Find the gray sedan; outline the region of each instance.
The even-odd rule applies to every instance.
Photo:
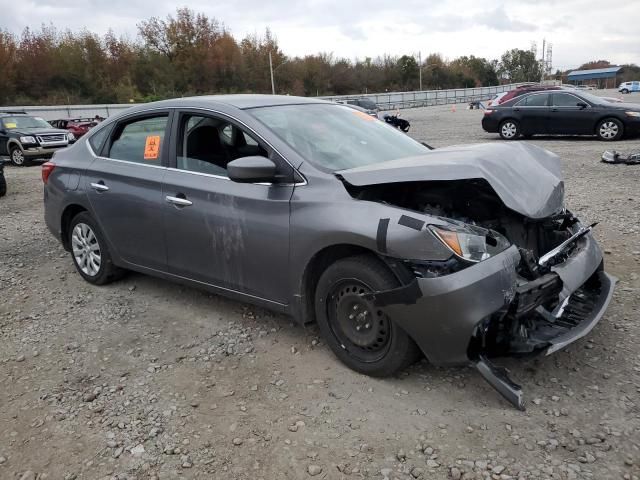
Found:
[[[237,95],[177,99],[138,106],[104,122],[43,166],[46,225],[70,253],[79,274],[91,284],[102,285],[120,277],[128,269],[192,285],[294,316],[302,323],[317,322],[329,346],[346,365],[360,372],[377,376],[392,375],[424,354],[433,365],[473,365],[499,392],[520,409],[524,406],[521,389],[491,362],[493,357],[552,353],[588,333],[602,317],[611,298],[615,280],[604,272],[601,251],[591,234],[592,226],[583,225],[564,206],[564,188],[557,156],[525,143],[463,146],[432,150],[401,132],[357,110],[318,100],[282,96]]]

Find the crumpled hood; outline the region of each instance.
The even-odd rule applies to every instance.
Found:
[[[361,186],[390,183],[424,181],[438,181],[476,179],[485,179],[507,207],[529,218],[538,219],[547,217],[561,210],[564,202],[564,184],[558,156],[544,149],[524,142],[497,143],[454,146],[432,150],[424,155],[399,159],[335,172],[348,183],[355,186]]]

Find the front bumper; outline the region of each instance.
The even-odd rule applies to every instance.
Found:
[[[522,280],[515,270],[521,258],[517,248],[513,246],[494,257],[458,272],[440,277],[416,279],[412,284],[391,291],[373,293],[376,304],[413,338],[431,363],[438,365],[460,365],[472,363],[477,359],[470,356],[470,345],[475,332],[482,322],[501,312],[506,312],[517,303],[516,293],[522,289]],[[603,316],[611,299],[616,280],[599,269],[602,264],[602,254],[595,240],[589,233],[578,241],[576,248],[569,258],[561,264],[552,268],[552,272],[560,278],[563,287],[558,295],[561,304],[571,305],[575,294],[589,297],[588,305],[581,305],[579,315],[569,308],[556,312],[552,319],[550,312],[546,321],[541,321],[544,325],[556,323],[538,331],[540,341],[536,346],[536,352],[550,354],[587,334]],[[600,283],[598,290],[585,288],[596,281]]]
[[[32,159],[37,158],[51,158],[55,152],[61,149],[66,148],[70,145],[65,143],[64,145],[43,147],[42,146],[20,145],[24,156]]]

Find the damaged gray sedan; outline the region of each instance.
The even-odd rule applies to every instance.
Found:
[[[518,408],[524,408],[521,389],[491,362],[494,357],[553,353],[588,333],[602,317],[612,297],[615,279],[604,272],[602,254],[591,233],[592,225],[584,225],[566,209],[559,159],[548,151],[526,144],[472,145],[431,150],[390,126],[356,110],[318,100],[281,96],[236,95],[177,99],[138,106],[102,124],[43,166],[46,224],[71,255],[79,274],[90,283],[101,285],[120,277],[125,270],[133,270],[189,284],[291,315],[303,323],[317,322],[330,348],[349,368],[373,376],[392,375],[424,355],[434,365],[473,365],[485,379]]]

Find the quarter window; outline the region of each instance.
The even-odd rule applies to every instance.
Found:
[[[123,124],[118,125],[115,130],[108,156],[110,158],[138,163],[153,165],[161,165],[161,151],[164,141],[168,116],[165,114],[160,116],[148,117]]]
[[[100,155],[100,153],[110,130],[110,127],[105,127],[92,134],[88,141],[92,148],[94,152],[98,155]]]

